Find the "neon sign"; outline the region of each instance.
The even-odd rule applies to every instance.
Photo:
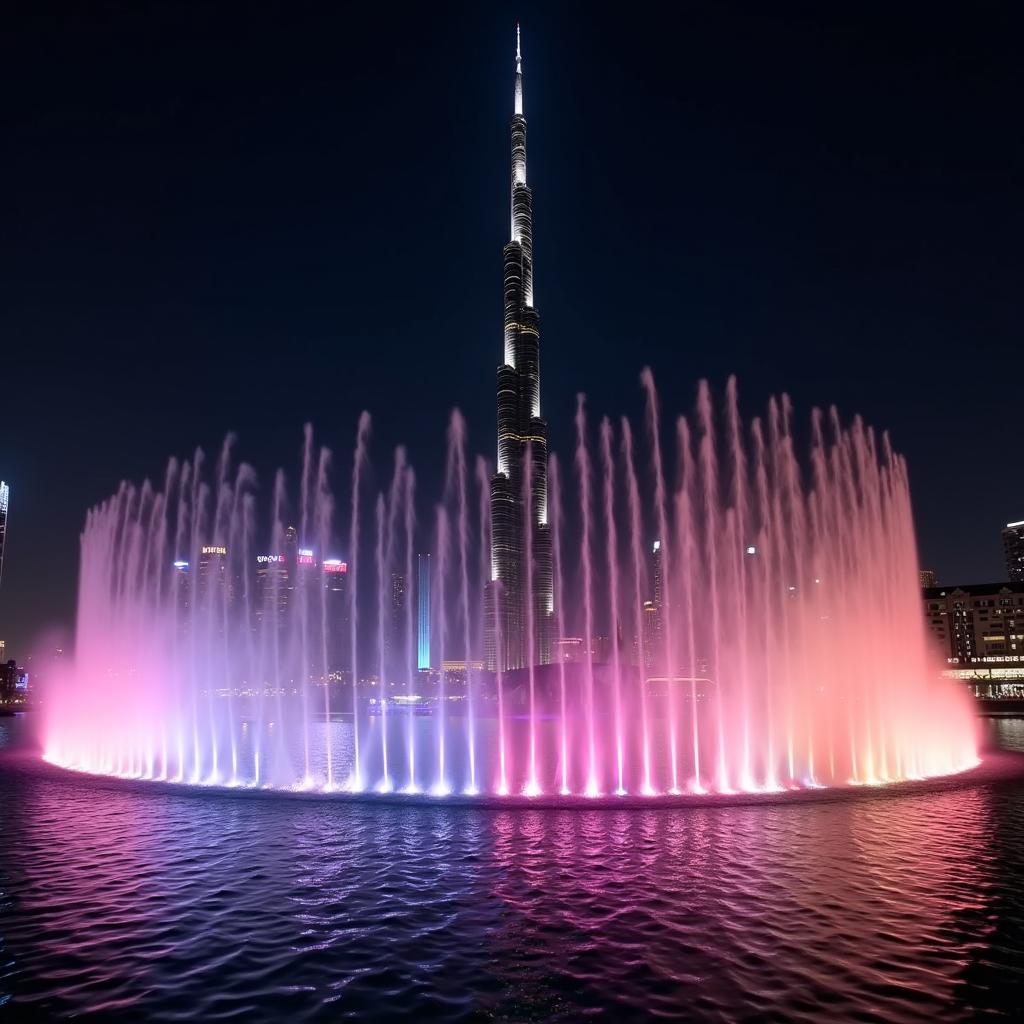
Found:
[[[225,546],[219,546],[211,545],[202,547],[201,553],[205,555],[226,555],[227,551]]]

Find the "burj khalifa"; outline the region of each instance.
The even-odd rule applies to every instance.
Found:
[[[524,115],[522,61],[518,25],[514,85],[514,112],[511,124],[511,168],[510,237],[504,248],[504,358],[497,371],[497,462],[490,488],[492,533],[490,579],[486,594],[485,658],[488,669],[501,671],[550,662],[553,591],[551,539],[548,518],[548,445],[546,424],[541,415],[539,317],[535,306],[532,192],[527,182],[526,120]]]

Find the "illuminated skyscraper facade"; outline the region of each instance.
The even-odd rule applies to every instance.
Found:
[[[417,668],[422,671],[431,669],[430,605],[431,591],[430,553],[422,553],[417,555]]]
[[[1014,582],[1024,582],[1024,520],[1008,523],[1002,532],[1005,557],[1007,578]]]
[[[490,492],[492,529],[491,572],[485,603],[485,663],[489,670],[519,668],[529,663],[546,664],[550,659],[553,589],[551,545],[547,511],[548,444],[546,423],[541,416],[539,346],[539,319],[534,303],[532,195],[527,183],[526,122],[523,112],[523,77],[518,25],[514,87],[514,113],[511,125],[511,196],[510,239],[504,248],[504,360],[497,372],[497,465]]]
[[[324,592],[326,635],[325,643],[328,673],[348,672],[351,668],[349,651],[351,634],[350,629],[348,592],[348,564],[336,558],[323,559],[322,570]]]
[[[2,583],[3,563],[4,548],[6,537],[9,506],[9,487],[4,481],[0,480],[0,583]]]
[[[406,581],[404,573],[391,572],[391,593],[387,624],[384,638],[387,668],[389,675],[402,672],[404,668],[403,661],[405,656],[406,600]]]

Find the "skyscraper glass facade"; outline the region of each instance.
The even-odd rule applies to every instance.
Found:
[[[511,169],[510,238],[504,248],[504,360],[497,370],[497,467],[491,482],[491,511],[492,529],[491,576],[485,597],[485,662],[490,671],[519,668],[531,662],[544,665],[550,661],[553,584],[547,501],[548,445],[546,424],[541,416],[539,346],[539,317],[534,304],[534,282],[532,194],[527,182],[526,121],[523,112],[523,86],[522,63],[517,26],[513,119],[511,123]]]

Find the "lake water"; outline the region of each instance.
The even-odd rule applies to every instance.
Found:
[[[176,792],[61,773],[37,761],[26,717],[0,721],[0,1020],[51,1020],[75,1016],[114,1021],[577,1021],[585,1019],[966,1021],[1019,1014],[1024,1004],[1024,778],[963,785],[933,793],[875,794],[820,803],[638,810],[411,807]],[[1024,752],[1024,719],[991,722],[994,737],[1005,748]]]

